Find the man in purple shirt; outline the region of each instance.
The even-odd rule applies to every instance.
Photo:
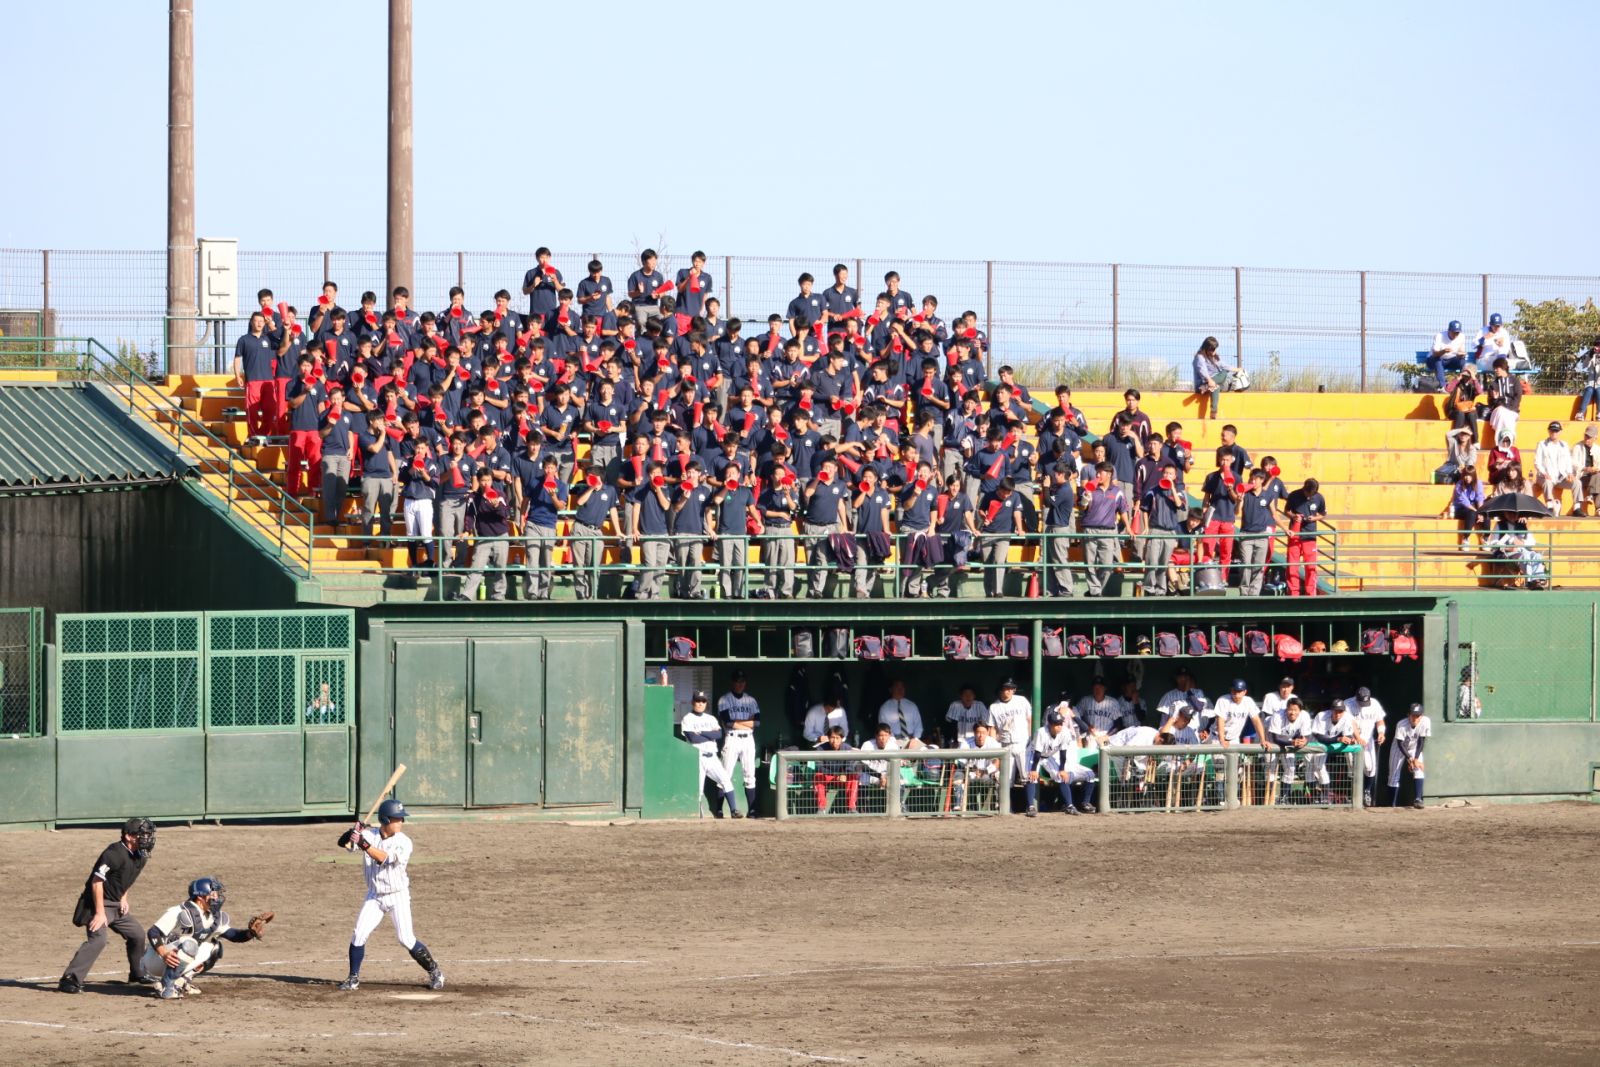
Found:
[[[1126,525],[1130,515],[1130,505],[1121,488],[1113,482],[1115,469],[1110,463],[1102,462],[1095,469],[1095,480],[1086,482],[1080,492],[1081,519],[1085,535],[1086,577],[1089,597],[1102,597],[1107,582],[1120,560],[1118,528]]]

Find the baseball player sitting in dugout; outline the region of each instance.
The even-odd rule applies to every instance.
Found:
[[[275,913],[265,912],[252,917],[245,929],[231,929],[229,915],[221,909],[225,901],[224,885],[215,877],[200,877],[189,884],[187,901],[169,908],[149,929],[147,935],[149,946],[142,961],[146,973],[162,972],[161,986],[156,995],[164,1001],[202,993],[194,981],[202,974],[214,968],[223,956],[222,940],[238,943],[260,938],[266,924],[272,921]]]

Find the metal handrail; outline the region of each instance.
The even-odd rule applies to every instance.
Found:
[[[242,525],[268,542],[280,563],[299,576],[309,577],[312,573],[314,529],[313,512],[243,458],[196,415],[189,412],[98,340],[85,337],[84,362],[79,371],[87,381],[94,381],[126,401],[128,414],[155,423],[146,411],[153,408],[172,419],[175,452],[202,469],[226,462],[226,488],[220,499],[229,515],[236,515]],[[275,537],[259,520],[242,516],[243,490],[264,495],[264,501],[276,506],[277,518]],[[292,534],[297,527],[305,532],[303,548]],[[186,448],[186,438],[200,443]],[[223,473],[207,468],[203,473]],[[202,447],[214,454],[202,454]]]

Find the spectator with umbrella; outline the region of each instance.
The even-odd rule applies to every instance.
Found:
[[[1528,527],[1528,518],[1549,517],[1550,510],[1537,499],[1522,491],[1502,493],[1489,499],[1482,508],[1483,515],[1495,517],[1494,533],[1483,543],[1493,556],[1516,567],[1518,572],[1504,578],[1501,588],[1515,588],[1520,583],[1530,589],[1548,589],[1549,573],[1544,559],[1537,547],[1536,539]]]

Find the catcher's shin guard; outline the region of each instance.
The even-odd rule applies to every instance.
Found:
[[[417,941],[409,951],[411,956],[424,971],[432,972],[437,969],[437,965],[429,950],[421,941]]]

